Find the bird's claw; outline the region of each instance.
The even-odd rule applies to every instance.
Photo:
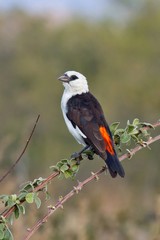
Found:
[[[75,159],[77,163],[77,165],[80,165],[80,161],[82,160],[82,157],[80,153],[76,152],[71,155],[71,159]]]
[[[94,159],[92,154],[87,154],[87,156],[89,160],[93,160]]]

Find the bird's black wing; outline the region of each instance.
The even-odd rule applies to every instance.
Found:
[[[68,119],[72,122],[73,128],[77,126],[86,137],[87,138],[84,138],[85,142],[93,147],[96,153],[102,157],[104,159],[106,159],[107,155],[106,154],[106,144],[102,135],[100,131],[100,126],[104,126],[107,130],[107,132],[109,128],[104,118],[104,115],[101,107],[99,103],[95,97],[90,93],[88,92],[89,93],[84,93],[80,95],[76,95],[71,98],[68,102],[67,104],[68,110],[67,115]],[[109,130],[109,135],[112,142],[112,138],[110,132]]]

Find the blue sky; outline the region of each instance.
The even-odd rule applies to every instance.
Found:
[[[106,14],[107,9],[110,9],[110,4],[111,6],[110,0],[3,0],[1,1],[0,2],[0,8],[1,10],[5,10],[10,9],[14,7],[18,7],[34,12],[40,12],[44,13],[50,11],[58,11],[58,12],[62,10],[67,12],[71,12],[71,13],[89,16],[92,16],[96,18],[101,16],[102,15]]]
[[[95,14],[97,15],[105,11],[103,9],[110,5],[110,1],[104,0],[78,0],[80,1],[72,0],[3,0],[1,1],[0,2],[0,9],[3,10],[9,9],[15,7],[20,7],[30,11],[37,12],[51,11],[51,10],[55,11],[56,10],[66,9],[66,11],[70,11],[83,12],[86,14]]]

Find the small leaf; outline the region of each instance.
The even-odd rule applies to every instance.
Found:
[[[68,160],[67,159],[63,159],[62,161],[61,159],[61,163],[66,164],[68,163]]]
[[[140,122],[138,118],[135,118],[133,121],[133,125],[135,126],[139,125]]]
[[[34,201],[34,199],[35,193],[28,193],[25,198],[28,203],[33,203]]]
[[[13,236],[11,232],[7,226],[7,228],[5,232],[4,239],[2,240],[13,240]]]
[[[121,141],[122,143],[126,143],[130,141],[131,137],[130,135],[125,132],[121,135]]]
[[[36,195],[35,194],[35,198],[34,198],[36,206],[37,206],[37,209],[40,208],[41,204],[41,199]]]
[[[23,205],[19,205],[19,209],[22,214],[24,215],[25,213],[25,207]]]
[[[73,165],[77,164],[77,161],[75,159],[71,159],[69,163],[69,165],[73,166]],[[87,153],[86,151],[85,153]]]
[[[155,128],[154,127],[152,124],[144,122],[142,123],[141,121],[140,125],[143,127]]]
[[[14,218],[14,214],[11,214],[8,220],[11,225],[13,225]]]
[[[18,196],[18,198],[20,201],[24,199],[27,193],[25,192],[21,192]]]
[[[71,168],[73,172],[77,172],[79,169],[79,165],[76,164],[71,167]]]
[[[16,204],[15,203],[15,202],[12,201],[12,197],[10,195],[7,202],[6,201],[6,206],[11,207]]]
[[[62,165],[63,167],[63,163],[62,162],[58,162],[56,165],[56,166],[58,169],[58,171],[61,167]]]
[[[124,133],[126,131],[123,129],[117,129],[114,134],[116,135],[117,134]]]
[[[115,122],[111,124],[110,127],[111,132],[114,133],[116,129],[117,129],[120,123],[121,122]]]
[[[138,142],[139,140],[137,136],[133,135],[131,135],[131,136],[135,142]]]
[[[0,230],[0,239],[4,240],[2,239],[4,239],[4,231]]]
[[[20,192],[27,192],[31,190],[34,190],[34,187],[32,182],[27,182],[21,190]]]
[[[128,125],[126,130],[128,134],[129,133],[130,133],[136,128],[132,125]]]
[[[72,178],[73,176],[73,172],[70,170],[68,170],[64,172],[64,175],[66,179],[68,178]]]
[[[20,214],[20,210],[18,206],[16,205],[15,204],[14,214],[16,219],[18,219]]]
[[[65,164],[64,165],[60,167],[60,171],[63,173],[70,168],[69,167],[69,166]]]
[[[59,168],[55,165],[51,166],[50,165],[50,169],[52,169],[52,171],[58,172],[59,170]]]
[[[0,225],[0,239],[4,239],[4,232],[5,226],[2,222]]]
[[[137,135],[139,132],[139,130],[135,129],[131,132],[130,131],[130,135]]]
[[[64,177],[64,174],[61,172],[58,177],[61,181]]]
[[[49,200],[50,198],[50,193],[49,195],[48,191],[46,191],[45,196],[45,200]]]
[[[127,120],[127,125],[130,125],[131,124],[129,120]]]
[[[147,130],[143,129],[141,129],[141,135],[142,133],[143,137],[147,137],[150,136],[150,135]]]
[[[11,196],[11,200],[14,202],[16,202],[17,196],[16,194],[12,194]]]

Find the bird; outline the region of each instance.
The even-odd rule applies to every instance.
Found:
[[[115,150],[113,139],[109,126],[105,118],[104,113],[100,104],[94,96],[89,90],[88,83],[86,77],[82,74],[78,72],[74,71],[67,71],[57,79],[63,82],[64,90],[61,101],[61,107],[64,119],[69,131],[77,141],[77,142],[85,147],[79,153],[81,154],[84,150],[88,149],[92,149],[94,153],[101,157],[105,162],[109,171],[110,175],[114,178],[118,175],[122,177],[126,176],[124,170],[118,158],[117,154]]]

